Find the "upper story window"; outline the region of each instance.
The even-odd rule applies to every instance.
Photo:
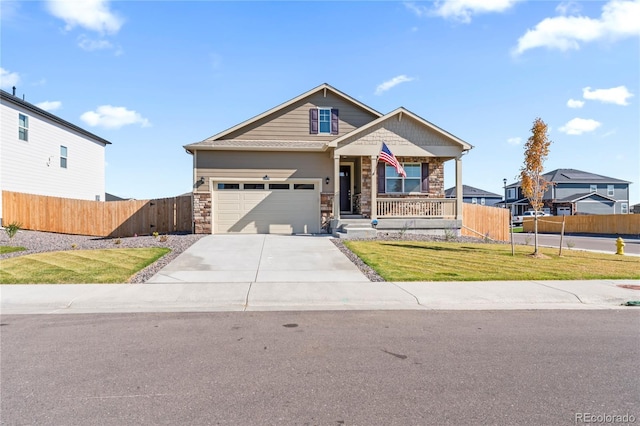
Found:
[[[396,169],[392,165],[385,164],[385,187],[387,193],[402,193],[421,192],[421,163],[401,163],[406,173],[407,177],[403,177],[397,173]]]
[[[607,195],[610,196],[614,196],[614,185],[607,185]]]
[[[628,214],[628,203],[621,203],[621,213],[624,214]]]
[[[67,147],[63,146],[60,146],[60,167],[63,168],[67,168]]]
[[[507,188],[507,199],[515,199],[516,197],[516,189],[514,188]]]
[[[21,114],[19,114],[19,139],[24,141],[28,141],[28,116]]]
[[[473,197],[471,201],[472,204],[477,204],[477,198],[475,197]]]
[[[486,202],[485,198],[481,198],[481,200],[480,204],[484,206],[486,203]]]
[[[337,135],[339,122],[338,115],[338,109],[321,107],[319,108],[311,108],[309,112],[309,124],[310,134],[326,134]]]
[[[591,186],[590,184],[590,192],[597,192],[597,185],[592,184]]]

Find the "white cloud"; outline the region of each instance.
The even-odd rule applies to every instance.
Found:
[[[512,7],[518,0],[443,0],[435,2],[435,15],[448,19],[456,20],[465,23],[471,22],[472,15],[484,13],[498,13],[503,12]]]
[[[564,51],[572,49],[577,51],[582,43],[586,43],[598,40],[613,40],[640,35],[640,0],[611,0],[603,6],[602,15],[595,19],[583,16],[559,16],[545,19],[536,25],[534,29],[529,29],[523,36],[518,39],[518,44],[512,53],[516,56],[530,49],[542,47]]]
[[[518,145],[521,143],[522,139],[519,137],[513,137],[507,139],[507,143],[511,145]]]
[[[582,8],[580,4],[574,1],[563,1],[556,7],[556,11],[562,15],[572,15],[576,14],[580,12]]]
[[[583,88],[583,98],[590,100],[597,100],[606,103],[611,103],[619,105],[628,105],[627,99],[634,96],[632,95],[625,86],[620,86],[608,89],[599,89],[593,90],[589,87]]]
[[[559,128],[560,131],[569,135],[580,135],[583,133],[594,131],[596,129],[601,126],[601,123],[595,120],[591,119],[574,118],[568,122],[563,126]]]
[[[63,105],[60,101],[45,101],[35,104],[35,105],[40,108],[47,111],[54,111],[58,109]]]
[[[584,106],[585,102],[580,100],[569,99],[567,102],[567,107],[572,108],[581,108]]]
[[[412,2],[406,2],[405,1],[404,6],[418,17],[428,16],[430,13],[429,9],[426,6],[418,5]]]
[[[113,49],[114,47],[112,43],[107,40],[102,39],[100,40],[93,40],[88,38],[84,35],[81,35],[78,39],[78,46],[84,50],[89,51],[101,50],[106,49]]]
[[[70,30],[77,26],[103,34],[114,34],[119,31],[124,22],[122,18],[110,10],[108,0],[84,0],[80,1],[64,0],[47,0],[47,8],[51,14],[65,21],[66,25],[65,29]]]
[[[20,77],[18,73],[14,72],[10,72],[5,69],[0,67],[0,86],[4,89],[10,89],[15,86],[20,82]]]
[[[405,75],[399,75],[377,86],[375,93],[376,95],[380,95],[384,92],[400,84],[405,82],[409,82],[414,80],[414,78],[408,77]]]
[[[117,129],[126,125],[139,124],[143,127],[150,127],[151,125],[148,119],[144,118],[138,112],[130,110],[124,107],[117,107],[109,105],[102,105],[97,108],[96,111],[88,111],[84,113],[80,117],[82,121],[91,126],[98,126],[111,129]]]

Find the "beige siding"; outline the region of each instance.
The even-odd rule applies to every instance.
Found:
[[[238,179],[250,179],[261,178],[266,175],[273,179],[308,178],[317,178],[322,179],[323,185],[322,192],[333,192],[333,181],[327,186],[324,181],[326,177],[333,178],[333,160],[328,153],[276,152],[215,151],[198,151],[196,159],[196,178],[204,177],[206,183],[213,177],[218,178],[222,177]],[[208,183],[197,187],[195,192],[209,192]]]
[[[328,92],[326,98],[321,91],[313,95],[259,120],[224,137],[224,139],[259,140],[311,140],[330,141],[370,122],[378,118],[369,112],[362,109],[340,97]],[[314,107],[324,107],[337,108],[339,112],[339,135],[309,135],[309,109]]]
[[[460,154],[462,147],[440,133],[421,124],[412,118],[405,116],[399,120],[397,116],[393,116],[388,119],[339,143],[336,152],[341,155],[377,155],[382,143],[385,142],[396,156],[422,156],[453,157]]]

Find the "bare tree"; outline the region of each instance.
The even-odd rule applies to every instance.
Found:
[[[521,183],[523,194],[529,201],[535,212],[541,211],[543,204],[543,197],[545,192],[549,185],[548,181],[542,177],[544,167],[544,163],[549,153],[549,147],[552,142],[548,139],[547,132],[548,127],[540,118],[536,118],[531,129],[532,135],[528,139],[525,145],[525,154],[524,163],[521,169]],[[538,240],[538,213],[534,214],[534,256],[539,255]]]

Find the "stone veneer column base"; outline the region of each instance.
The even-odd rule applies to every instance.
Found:
[[[212,199],[210,193],[193,193],[193,207],[194,215],[193,219],[194,223],[194,233],[199,234],[212,234]]]

